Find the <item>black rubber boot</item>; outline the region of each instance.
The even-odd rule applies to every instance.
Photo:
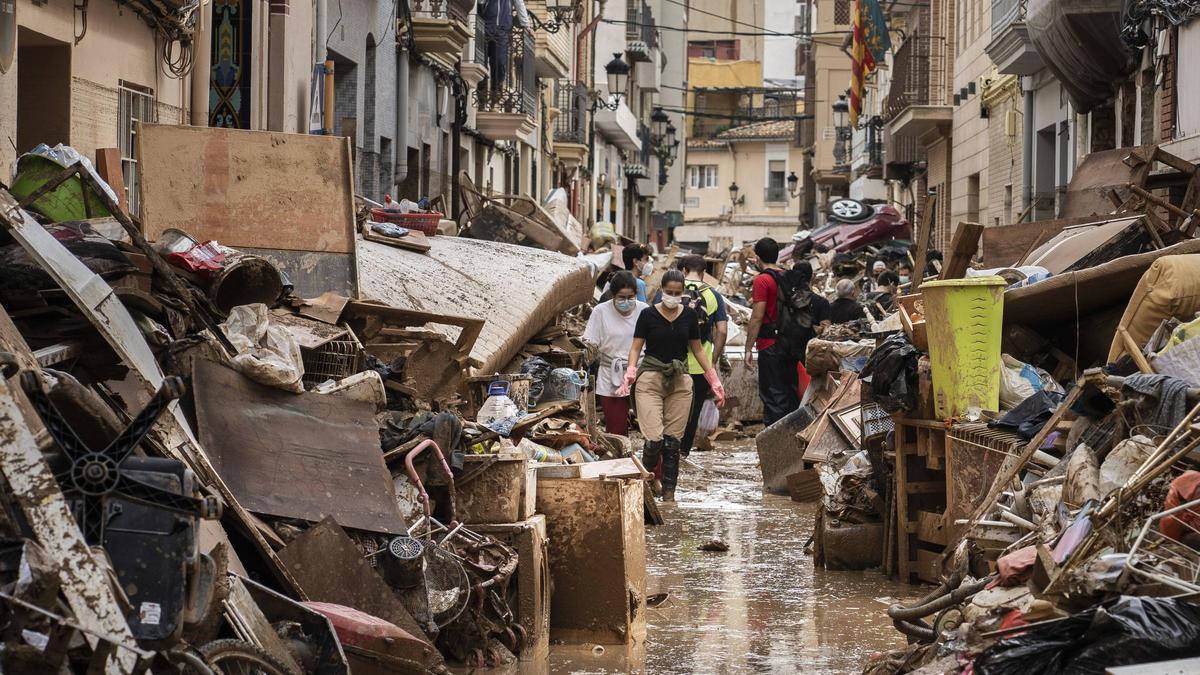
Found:
[[[664,501],[668,501],[665,496],[670,494],[672,502],[678,478],[680,461],[680,440],[670,436],[665,436],[662,442],[663,480]]]
[[[660,460],[664,446],[664,441],[655,441],[645,440],[643,448],[642,462],[647,471],[653,473]],[[655,479],[652,484],[652,491],[656,496],[661,495],[663,490],[662,483]],[[665,476],[665,464],[664,466],[664,478]]]

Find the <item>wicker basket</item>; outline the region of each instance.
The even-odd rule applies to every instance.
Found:
[[[436,235],[439,223],[444,215],[438,212],[420,213],[402,213],[397,210],[390,210],[379,208],[371,208],[371,219],[376,222],[390,222],[414,230],[419,231],[429,236]]]

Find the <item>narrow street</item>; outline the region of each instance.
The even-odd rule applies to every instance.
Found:
[[[888,604],[907,599],[920,588],[891,582],[876,571],[840,572],[814,570],[811,555],[804,552],[816,506],[763,492],[752,440],[721,444],[712,452],[695,452],[690,458],[708,471],[702,473],[691,467],[683,472],[677,505],[663,508],[666,525],[646,528],[648,569],[647,594],[670,593],[663,605],[649,609],[645,653],[616,654],[606,649],[602,655],[593,654],[590,647],[552,646],[550,673],[608,673],[638,671],[649,673],[710,673],[765,672],[841,673],[858,672],[872,652],[896,649],[905,643],[882,611]],[[702,552],[696,547],[714,538],[726,542],[730,548],[728,553]]]

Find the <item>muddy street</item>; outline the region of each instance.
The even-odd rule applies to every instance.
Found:
[[[665,526],[647,528],[647,594],[669,593],[668,599],[656,608],[649,608],[646,645],[632,654],[596,653],[586,648],[552,646],[550,673],[591,673],[641,671],[648,673],[713,673],[760,672],[857,673],[870,653],[903,645],[902,637],[892,628],[883,611],[885,604],[910,596],[916,588],[892,582],[876,572],[827,572],[813,569],[811,557],[803,551],[811,530],[814,504],[798,504],[787,498],[763,493],[752,441],[721,445],[717,451],[693,453],[692,460],[708,471],[685,468],[675,506],[664,507]],[[728,543],[728,553],[699,552],[696,547],[713,538]]]

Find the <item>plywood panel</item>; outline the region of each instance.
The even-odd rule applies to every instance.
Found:
[[[154,241],[168,228],[178,228],[201,240],[214,239],[228,246],[351,254],[354,250],[354,222],[351,154],[346,139],[337,137],[183,126],[139,124],[138,131],[138,169],[145,236]]]

